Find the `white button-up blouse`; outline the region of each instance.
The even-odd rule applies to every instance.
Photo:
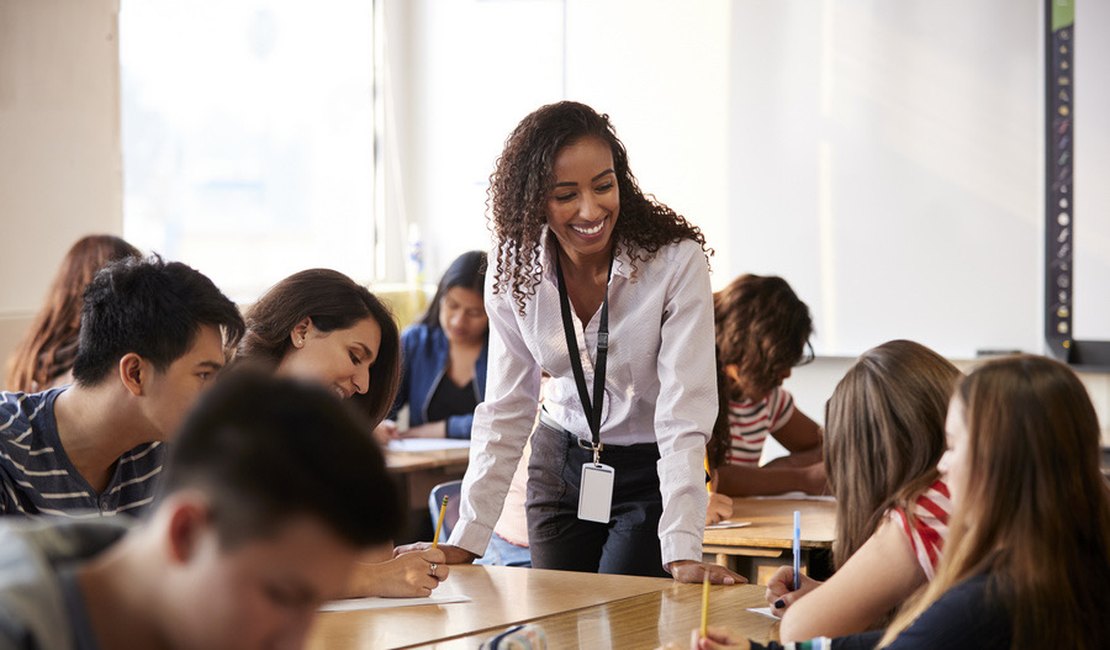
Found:
[[[664,564],[679,560],[700,560],[707,499],[703,467],[704,450],[717,414],[714,324],[708,266],[700,245],[690,239],[663,246],[649,262],[638,261],[635,273],[626,254],[616,256],[609,285],[609,345],[600,438],[603,444],[620,445],[657,442],[661,458],[658,463],[663,509],[658,529]],[[542,371],[551,376],[544,389],[544,410],[567,430],[588,441],[591,437],[567,353],[552,248],[541,246],[542,278],[521,315],[510,290],[493,293],[493,268],[488,272],[485,299],[490,326],[486,399],[475,410],[469,466],[463,482],[459,519],[449,542],[481,556],[487,546],[519,458],[536,416]],[[576,315],[572,317],[587,385],[592,389],[600,308],[584,327]]]

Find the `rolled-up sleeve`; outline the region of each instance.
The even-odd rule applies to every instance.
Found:
[[[707,498],[704,482],[703,461],[707,442],[718,411],[712,297],[707,265],[701,250],[694,242],[685,242],[676,248],[675,271],[668,288],[662,320],[660,349],[657,364],[660,387],[655,414],[655,429],[661,457],[658,463],[663,510],[659,525],[663,564],[680,560],[700,560]]]

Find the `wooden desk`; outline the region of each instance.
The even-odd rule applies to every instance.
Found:
[[[803,563],[808,564],[810,550],[831,548],[835,533],[835,501],[738,498],[734,500],[732,520],[753,522],[748,527],[706,531],[703,542],[703,551],[708,554],[714,554],[718,563],[734,567],[754,582],[763,584],[769,572],[761,572],[761,567],[773,568],[788,561],[793,538],[793,511],[801,511],[801,545],[803,552]],[[772,560],[753,560],[753,558],[777,558]]]
[[[307,645],[309,649],[382,648],[411,647],[469,635],[496,631],[517,623],[668,589],[674,582],[669,579],[606,575],[494,566],[455,565],[451,567],[451,576],[435,591],[436,595],[467,595],[472,602],[432,606],[419,606],[355,612],[327,612],[318,616]]]
[[[469,448],[454,448],[442,450],[413,452],[406,451],[402,452],[386,451],[386,465],[389,470],[401,474],[431,469],[438,469],[453,470],[458,469],[465,470],[469,459]]]
[[[565,612],[530,621],[543,628],[548,648],[656,648],[670,642],[682,648],[689,648],[690,632],[700,626],[702,585],[672,583],[661,591],[618,600],[594,607]],[[766,607],[763,586],[711,586],[709,621],[711,625],[727,625],[747,638],[763,642],[778,637],[778,621],[745,610],[749,607]],[[476,648],[504,628],[483,632],[427,646],[442,650],[459,650]]]

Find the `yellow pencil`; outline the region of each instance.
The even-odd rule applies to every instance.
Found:
[[[709,597],[709,590],[710,584],[708,571],[704,576],[703,586],[701,619],[700,632],[700,638],[706,638],[707,634]]]
[[[706,457],[704,460],[704,464],[706,475],[706,489],[708,494],[712,494],[712,474],[710,470],[708,458]]]
[[[438,547],[438,541],[445,516],[448,500],[448,496],[444,496],[442,501],[432,545],[433,549]]]

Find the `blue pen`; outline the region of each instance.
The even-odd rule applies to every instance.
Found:
[[[796,591],[800,589],[800,570],[801,566],[800,559],[800,511],[793,511],[794,521],[793,544],[792,548],[793,554],[793,567],[794,579],[793,590]]]

